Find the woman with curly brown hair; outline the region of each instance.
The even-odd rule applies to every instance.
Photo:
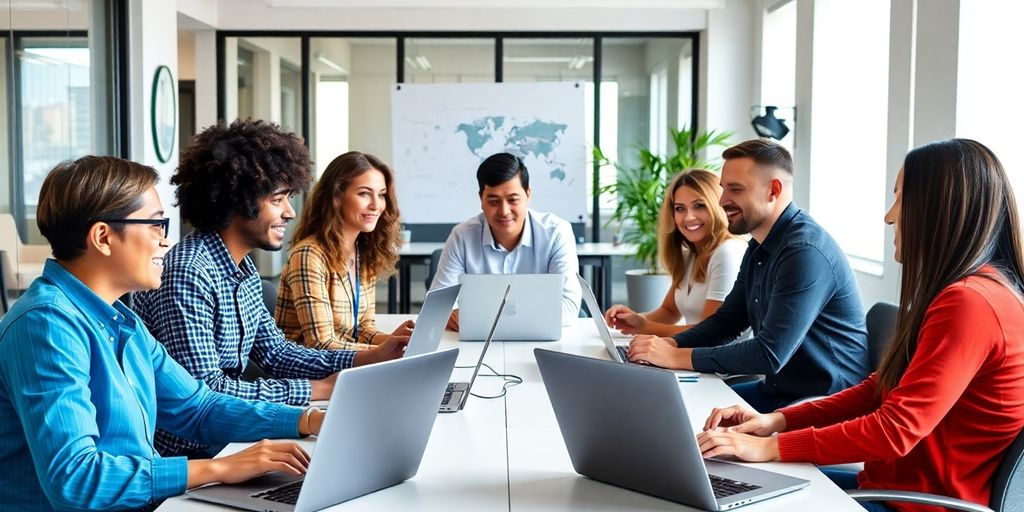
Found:
[[[412,321],[407,321],[391,334],[377,331],[375,327],[375,288],[379,277],[392,273],[398,258],[399,216],[392,170],[377,157],[353,150],[336,158],[330,163],[310,195],[293,238],[296,242],[281,276],[281,284],[274,317],[287,338],[313,348],[330,349],[364,350],[395,336],[406,336],[411,333]]]

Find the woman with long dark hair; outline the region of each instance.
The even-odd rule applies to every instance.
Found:
[[[374,155],[352,151],[334,158],[312,190],[293,238],[295,242],[288,261],[282,272],[280,289],[274,317],[287,338],[315,348],[362,350],[382,342],[390,336],[411,334],[412,321],[404,323],[391,335],[375,329],[375,288],[378,279],[392,272],[398,259],[399,233],[399,214],[392,170]]]
[[[895,202],[884,218],[895,230],[895,259],[903,265],[896,331],[876,371],[860,384],[824,399],[760,415],[740,406],[714,410],[698,439],[705,456],[732,455],[747,461],[783,460],[830,464],[865,461],[864,470],[840,486],[933,493],[984,504],[989,503],[992,479],[1004,452],[1024,427],[1024,254],[1017,206],[1006,173],[991,150],[973,140],[953,139],[920,147],[908,153],[895,185]],[[902,503],[871,504],[871,509],[925,510],[929,507]]]

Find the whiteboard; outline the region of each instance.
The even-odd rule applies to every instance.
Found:
[[[392,91],[393,164],[402,219],[405,223],[458,223],[481,211],[475,174],[479,164],[490,155],[501,152],[512,153],[522,157],[530,175],[531,209],[551,212],[571,222],[583,222],[586,215],[586,154],[583,86],[572,82],[543,83],[441,84],[398,84]]]

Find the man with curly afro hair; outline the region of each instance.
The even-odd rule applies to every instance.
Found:
[[[242,398],[299,405],[329,398],[339,370],[401,357],[409,336],[396,336],[372,349],[358,352],[311,349],[285,339],[263,302],[260,277],[248,254],[255,249],[274,251],[282,249],[286,226],[296,215],[289,198],[308,188],[311,180],[311,163],[307,149],[299,138],[274,124],[260,120],[237,120],[229,125],[218,123],[197,135],[191,147],[181,155],[179,167],[169,182],[177,186],[176,197],[183,218],[196,227],[166,254],[160,289],[136,294],[134,308],[156,338],[164,344],[171,356],[195,377],[206,382],[213,390]],[[156,446],[162,455],[210,456],[221,448],[194,443],[157,429]],[[266,376],[247,381],[242,375],[250,361]]]

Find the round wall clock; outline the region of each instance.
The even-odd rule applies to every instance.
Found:
[[[177,120],[176,85],[167,66],[158,66],[153,81],[151,99],[151,124],[153,140],[158,159],[163,163],[169,162],[176,137]]]

